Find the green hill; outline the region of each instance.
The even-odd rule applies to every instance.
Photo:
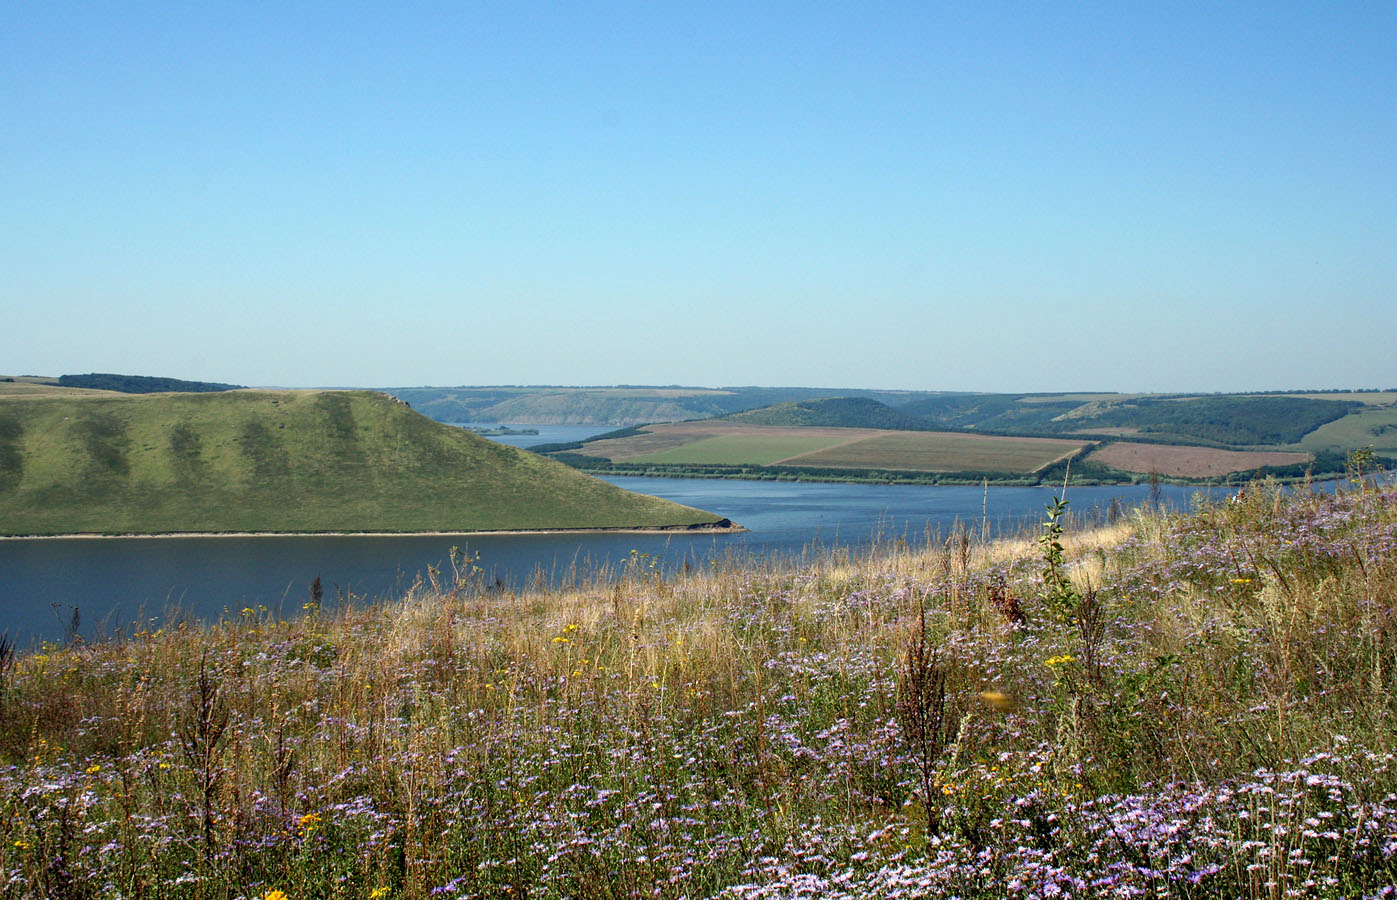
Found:
[[[242,389],[242,385],[183,380],[167,377],[128,375],[105,373],[91,373],[78,375],[62,375],[56,380],[60,386],[113,391],[124,393],[140,394],[166,392],[215,392]]]
[[[722,417],[727,421],[753,425],[861,428],[903,430],[925,430],[927,426],[876,400],[864,397],[838,397],[787,402]]]
[[[619,489],[552,461],[432,421],[386,395],[364,391],[238,391],[229,393],[59,396],[29,393],[0,398],[0,534],[223,532],[391,532],[686,527],[722,524],[717,515]]]

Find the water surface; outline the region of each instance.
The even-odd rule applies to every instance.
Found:
[[[671,570],[687,563],[696,566],[734,554],[770,560],[839,546],[857,548],[878,540],[922,541],[929,533],[949,531],[957,522],[998,533],[1037,525],[1053,492],[1050,488],[881,485],[607,477],[612,484],[720,513],[750,529],[740,534],[564,534],[382,537],[347,536],[0,540],[0,627],[24,646],[38,640],[63,640],[76,608],[82,635],[91,638],[126,633],[164,621],[173,609],[195,619],[211,620],[261,606],[288,615],[299,613],[318,574],[328,603],[344,600],[367,602],[398,597],[432,565],[448,571],[453,546],[474,557],[488,579],[513,586],[538,578],[555,583],[606,566],[622,566],[633,552],[650,554]],[[1072,487],[1068,497],[1077,513],[1103,518],[1115,500],[1122,509],[1137,505],[1149,497],[1146,486]],[[1162,486],[1163,501],[1176,507],[1186,507],[1198,489]]]

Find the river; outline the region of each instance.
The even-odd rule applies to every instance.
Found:
[[[768,561],[836,547],[860,548],[878,540],[922,541],[929,533],[944,533],[959,523],[1000,533],[1035,526],[1054,491],[1048,488],[887,485],[609,477],[612,484],[719,513],[748,528],[747,532],[721,535],[637,534],[434,536],[347,536],[0,540],[0,628],[22,647],[67,638],[76,609],[79,634],[90,641],[168,623],[174,616],[207,621],[259,606],[287,616],[299,612],[317,575],[321,578],[326,602],[369,602],[397,597],[431,566],[447,569],[453,546],[473,556],[489,580],[513,586],[539,578],[555,583],[606,566],[622,566],[633,552],[649,554],[668,569],[739,555]],[[1095,518],[1145,502],[1150,489],[1142,486],[1072,487],[1068,493],[1073,511]],[[517,446],[578,439],[606,429],[584,426],[528,426],[540,428],[537,436],[506,436],[497,439]],[[1163,503],[1185,509],[1199,489],[1161,485]]]

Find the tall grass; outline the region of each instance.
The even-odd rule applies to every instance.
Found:
[[[205,630],[185,625],[115,643],[20,654],[0,685],[0,892],[11,897],[475,897],[1334,896],[1375,895],[1397,880],[1397,700],[1397,493],[1288,494],[1263,486],[1187,517],[1141,512],[1108,528],[988,544],[962,532],[928,546],[783,564],[739,563],[672,575],[642,554],[606,579],[556,589],[496,590],[465,564],[417,585],[398,603],[276,622],[255,611]]]

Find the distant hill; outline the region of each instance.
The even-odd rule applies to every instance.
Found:
[[[220,532],[400,532],[704,526],[720,522],[720,516],[625,491],[551,461],[432,421],[386,395],[365,391],[248,391],[130,396],[104,394],[50,397],[33,393],[0,398],[0,534]]]
[[[948,482],[986,479],[1014,483],[1036,483],[1066,476],[1069,456],[1072,476],[1079,481],[1105,483],[1142,479],[1156,474],[1175,479],[1242,479],[1261,474],[1284,478],[1321,477],[1344,473],[1349,450],[1371,449],[1384,467],[1397,447],[1397,391],[1228,395],[1036,394],[937,394],[905,399],[896,407],[869,397],[851,396],[789,401],[709,419],[636,426],[574,442],[533,447],[584,471],[620,474],[709,477]]]
[[[835,397],[865,397],[893,405],[929,395],[924,392],[808,388],[644,386],[623,385],[604,387],[514,386],[409,387],[384,389],[389,393],[410,403],[416,410],[442,422],[490,422],[546,424],[609,425],[620,426],[710,418],[784,402]]]
[[[59,386],[112,391],[133,394],[140,394],[164,392],[215,392],[242,389],[241,385],[182,380],[174,378],[104,373],[91,373],[78,375],[62,375],[56,380]]]
[[[859,397],[840,397],[787,402],[759,409],[736,413],[722,418],[727,421],[753,425],[828,427],[909,430],[928,430],[924,423],[871,398]]]
[[[1143,435],[1160,434],[1230,445],[1282,445],[1298,442],[1309,432],[1366,407],[1362,402],[1283,396],[1230,396],[1225,395],[1176,399],[1142,398],[1126,401],[1055,423],[1075,431],[1086,431],[1094,428],[1133,427]]]
[[[928,427],[1036,435],[1087,434],[1129,434],[1139,439],[1221,446],[1277,446],[1294,444],[1321,426],[1369,408],[1369,404],[1350,399],[1276,395],[1212,395],[1196,396],[981,394],[937,396],[914,400],[898,408],[899,413]]]
[[[922,427],[995,431],[1032,430],[1053,430],[1052,423],[1055,418],[1073,411],[1095,400],[1085,400],[1079,395],[1057,397],[1020,394],[949,394],[913,400],[899,408],[903,414],[922,423]],[[1120,396],[1105,394],[1101,398]]]

